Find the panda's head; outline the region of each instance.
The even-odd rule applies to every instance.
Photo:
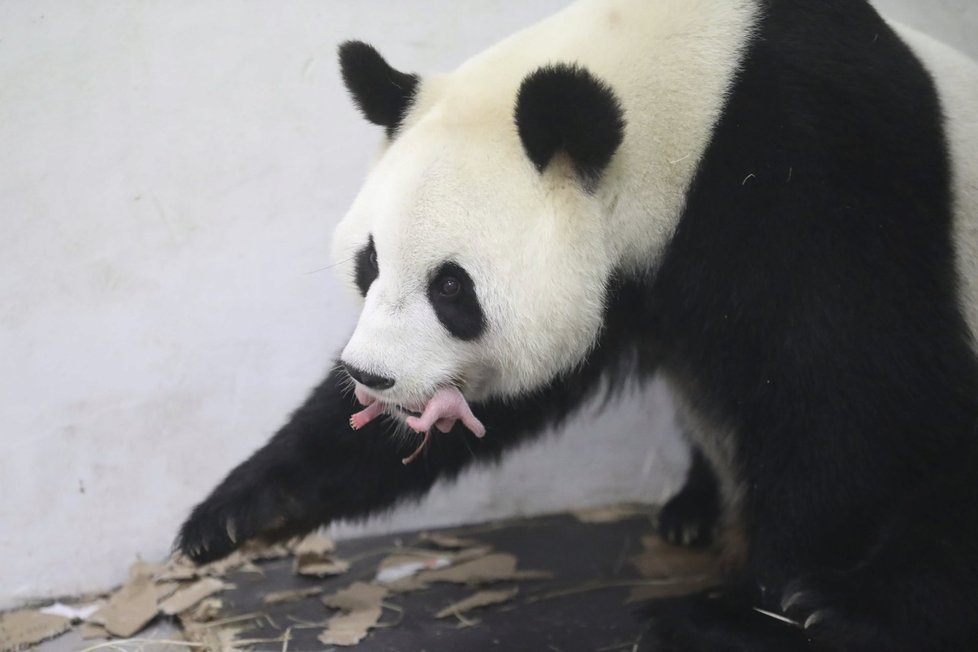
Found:
[[[606,289],[616,263],[606,244],[604,175],[624,136],[622,109],[610,88],[577,65],[549,65],[499,70],[484,80],[478,68],[425,79],[396,71],[369,45],[350,41],[339,48],[345,85],[366,119],[387,129],[385,146],[348,213],[335,230],[333,254],[340,272],[364,299],[356,329],[341,355],[341,362],[371,397],[416,411],[441,387],[458,386],[467,400],[505,399],[533,392],[582,363],[602,328]]]

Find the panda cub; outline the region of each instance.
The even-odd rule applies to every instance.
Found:
[[[345,42],[339,50],[343,80],[363,115],[386,131],[384,149],[335,234],[334,258],[363,298],[359,322],[331,372],[270,442],[237,468],[194,511],[180,532],[178,547],[199,563],[219,558],[249,538],[287,538],[336,519],[361,517],[427,491],[437,479],[454,476],[473,460],[488,461],[560,421],[607,385],[663,374],[676,397],[694,455],[686,486],[663,508],[661,528],[675,542],[731,544],[715,532],[739,532],[737,558],[725,599],[694,597],[654,607],[648,643],[655,650],[959,651],[978,647],[978,65],[925,36],[886,22],[863,0],[580,0],[556,15],[497,44],[449,74],[424,77],[397,71],[364,42]],[[752,612],[751,606],[781,614],[800,625],[790,629]]]

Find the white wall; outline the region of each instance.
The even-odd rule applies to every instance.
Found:
[[[326,265],[330,230],[354,195],[380,133],[357,116],[340,86],[335,64],[335,44],[351,36],[375,43],[396,66],[419,71],[446,70],[506,34],[554,11],[563,1],[458,3],[451,0],[342,2],[338,0],[137,2],[8,0],[0,5],[0,436],[0,608],[31,598],[107,587],[120,580],[133,557],[161,558],[184,514],[223,474],[266,439],[319,378],[353,325],[353,307]],[[494,469],[472,472],[456,485],[438,488],[427,502],[367,526],[374,530],[456,522],[624,499],[659,499],[678,482],[684,457],[672,438],[672,411],[659,390],[648,399],[636,396],[598,418],[594,413]],[[976,11],[970,0],[948,1],[921,11],[893,0],[881,3],[975,54]],[[342,526],[340,534],[364,531]]]

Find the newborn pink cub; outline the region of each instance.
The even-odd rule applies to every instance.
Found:
[[[485,427],[473,414],[470,407],[458,388],[454,387],[442,387],[428,401],[420,417],[409,416],[406,420],[407,425],[415,431],[424,433],[424,438],[418,448],[401,462],[408,464],[418,456],[427,443],[433,426],[442,432],[449,432],[459,419],[472,432],[481,439],[485,434]],[[350,417],[350,426],[357,431],[385,411],[386,405],[366,392],[358,385],[354,393],[357,399],[365,408]]]

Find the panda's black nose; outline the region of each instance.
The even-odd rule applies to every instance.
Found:
[[[351,365],[343,362],[342,365],[346,371],[354,380],[371,389],[380,390],[388,389],[394,386],[396,380],[386,377],[366,372]]]

